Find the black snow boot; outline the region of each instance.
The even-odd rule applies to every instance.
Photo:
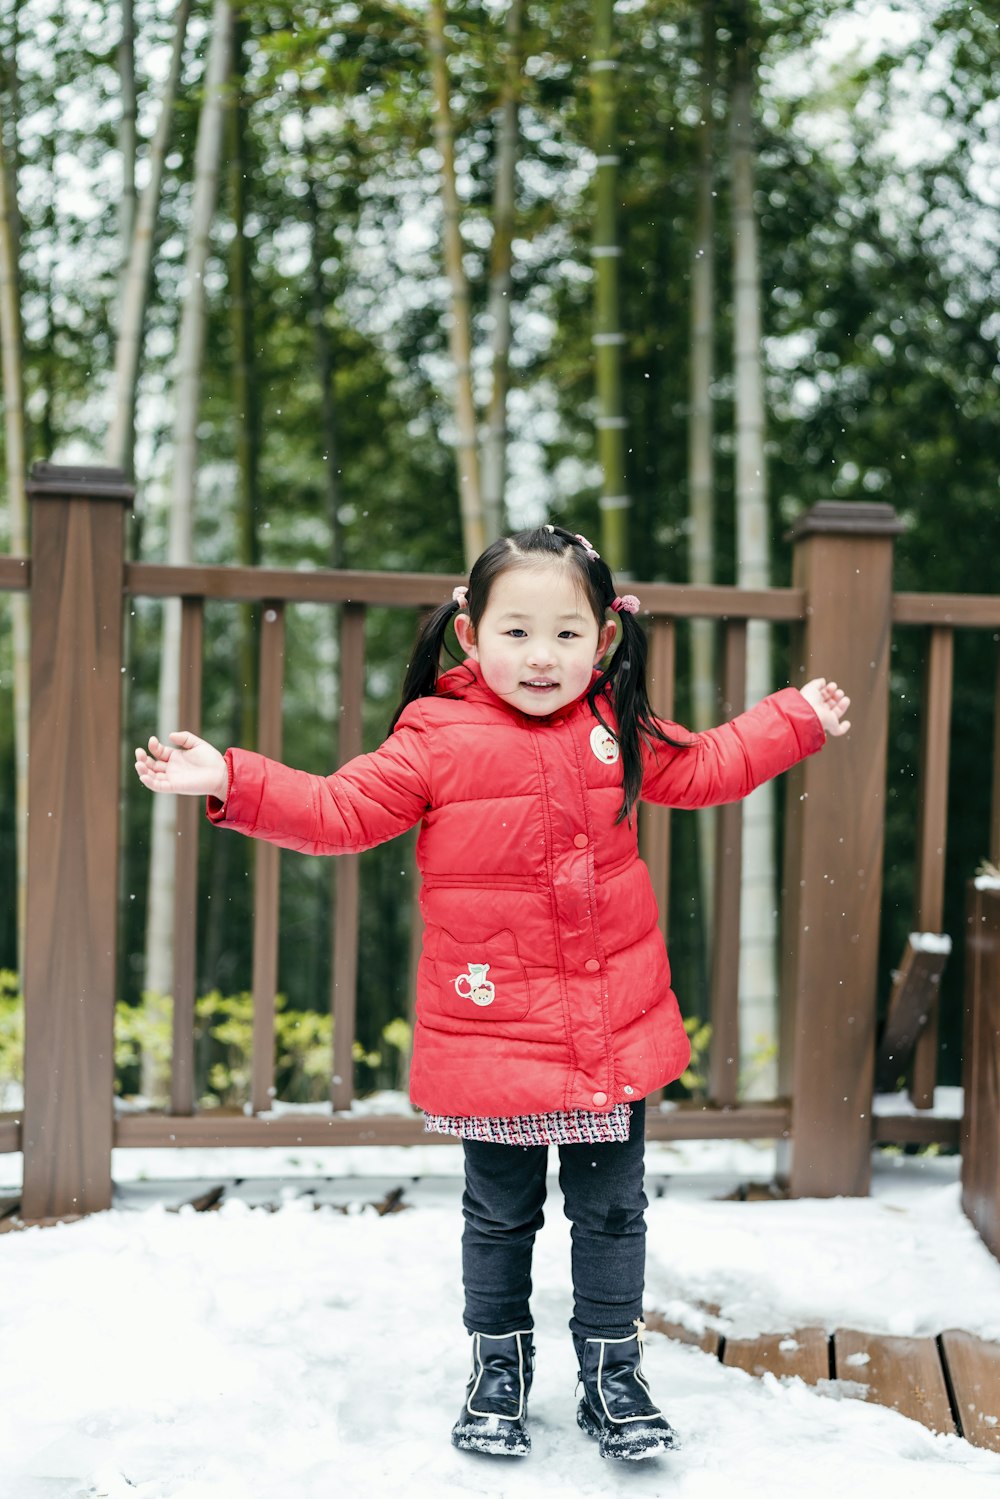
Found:
[[[527,1400],[532,1380],[534,1351],[530,1331],[519,1331],[507,1335],[493,1336],[477,1332],[472,1334],[473,1365],[461,1414],[452,1431],[452,1443],[459,1449],[501,1456],[526,1455],[530,1450],[530,1437],[527,1430]]]
[[[578,1426],[598,1440],[601,1456],[621,1460],[638,1460],[661,1454],[679,1445],[677,1436],[653,1401],[642,1368],[642,1337],[645,1325],[638,1321],[636,1333],[620,1339],[582,1338],[573,1335],[579,1361],[579,1378],[584,1391],[577,1412]]]

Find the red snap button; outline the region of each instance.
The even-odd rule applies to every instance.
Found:
[[[592,973],[598,972],[600,968],[600,964],[598,960],[593,958],[587,960],[584,966],[587,972]]]
[[[607,1101],[607,1095],[603,1092],[596,1092],[593,1096],[593,1103],[597,1106],[603,1106]]]
[[[574,844],[577,848],[582,849],[588,846],[589,840],[588,835],[579,832],[573,839]]]

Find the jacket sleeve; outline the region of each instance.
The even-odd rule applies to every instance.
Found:
[[[643,744],[644,766],[642,800],[678,808],[700,808],[741,800],[759,785],[790,768],[800,760],[822,748],[826,737],[818,716],[797,688],[784,688],[724,725],[695,735],[675,724],[661,721],[662,730],[686,746],[680,749],[664,743]]]
[[[364,851],[404,832],[420,821],[429,804],[427,736],[419,716],[412,713],[375,752],[355,757],[328,778],[299,770],[239,748],[226,750],[230,789],[225,803],[210,797],[206,813],[213,823],[297,851],[325,855]]]

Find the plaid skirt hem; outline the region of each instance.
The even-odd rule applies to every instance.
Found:
[[[607,1114],[578,1110],[534,1114],[505,1118],[452,1116],[426,1113],[424,1119],[424,1131],[454,1135],[459,1138],[499,1144],[523,1146],[567,1144],[622,1143],[629,1139],[630,1114],[628,1105],[623,1103],[613,1107]]]

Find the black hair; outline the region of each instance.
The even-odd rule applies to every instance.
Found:
[[[618,594],[607,564],[578,537],[560,527],[547,525],[496,540],[479,556],[470,573],[465,605],[452,600],[436,609],[422,625],[404,681],[401,700],[391,724],[393,729],[404,708],[413,700],[435,694],[442,648],[458,662],[446,644],[447,628],[457,613],[468,612],[474,630],[479,628],[495,579],[513,566],[528,565],[543,558],[566,559],[601,629]],[[649,704],[646,683],[647,645],[645,633],[633,614],[617,610],[620,634],[616,646],[586,695],[593,714],[619,743],[622,765],[623,799],[616,821],[629,820],[642,789],[642,740],[651,745],[655,741],[686,749],[691,742],[673,739],[660,728]],[[618,727],[612,728],[602,712],[601,702],[611,703]]]

